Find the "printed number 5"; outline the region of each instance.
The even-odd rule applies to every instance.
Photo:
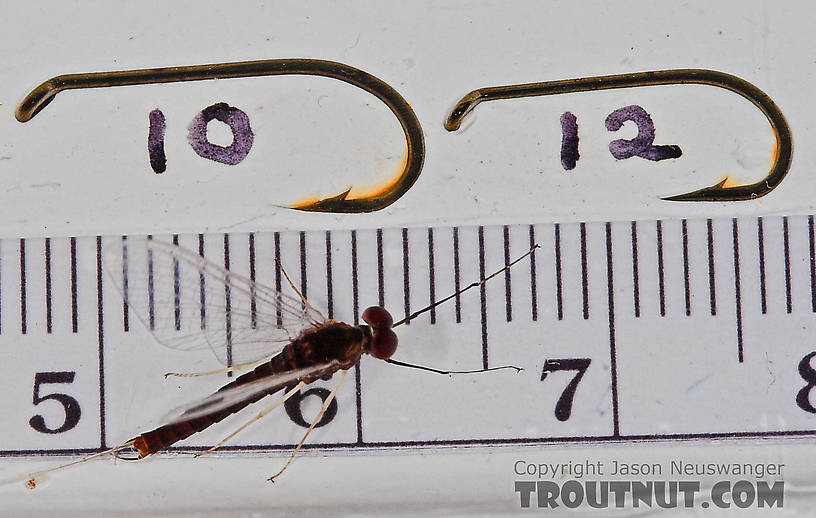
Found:
[[[541,382],[547,377],[548,373],[563,370],[575,370],[578,371],[562,393],[555,407],[555,416],[560,421],[567,421],[570,417],[575,393],[579,384],[591,362],[589,358],[577,359],[554,359],[545,361],[541,377]]]
[[[68,395],[60,393],[54,393],[40,396],[40,384],[73,383],[76,372],[41,372],[35,374],[33,393],[33,404],[38,405],[42,402],[51,399],[58,401],[64,407],[65,417],[64,422],[57,428],[50,428],[46,425],[44,417],[38,414],[32,417],[29,422],[30,426],[35,430],[42,433],[53,434],[63,433],[75,427],[80,420],[81,410],[78,401],[72,397]]]

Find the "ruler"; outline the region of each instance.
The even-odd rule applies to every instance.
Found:
[[[287,291],[276,258],[311,303],[331,318],[357,324],[364,307],[383,304],[398,319],[491,273],[538,244],[535,254],[501,275],[398,328],[401,341],[394,358],[442,369],[473,369],[511,364],[525,369],[452,377],[396,367],[366,356],[339,391],[337,412],[311,436],[309,447],[331,451],[509,444],[816,436],[815,362],[816,274],[813,216],[781,217],[315,231],[160,236],[262,284]],[[121,250],[122,236],[0,240],[0,369],[7,418],[0,422],[0,455],[80,454],[114,446],[158,424],[161,416],[177,405],[206,396],[227,381],[226,375],[164,380],[165,371],[207,371],[219,366],[206,347],[184,352],[160,346],[128,307],[105,268]],[[222,453],[291,449],[305,429],[297,423],[314,415],[330,382],[318,382],[301,399],[299,410],[268,417],[223,447]],[[201,451],[254,415],[253,407],[178,445],[174,450]],[[173,282],[172,276],[156,272],[155,286]],[[194,318],[181,317],[180,333],[195,325]],[[156,314],[171,319],[172,308],[156,308]],[[248,324],[235,317],[230,324],[237,329]],[[192,315],[197,308],[183,307],[180,315]]]

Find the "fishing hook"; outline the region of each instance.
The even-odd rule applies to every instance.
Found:
[[[754,199],[766,195],[780,183],[788,172],[792,158],[792,137],[790,128],[781,111],[769,96],[752,84],[736,76],[717,71],[701,69],[678,69],[634,73],[483,88],[472,91],[463,97],[454,107],[445,123],[445,127],[449,132],[459,129],[463,119],[481,102],[495,100],[636,87],[678,84],[700,84],[720,87],[736,93],[749,100],[764,113],[770,124],[776,140],[773,164],[766,177],[756,183],[725,187],[728,177],[711,186],[687,193],[661,198],[672,201],[730,201]]]
[[[425,149],[422,128],[412,108],[400,94],[385,82],[366,72],[338,62],[314,59],[273,59],[227,63],[118,71],[59,75],[44,82],[31,91],[15,110],[16,119],[21,122],[27,122],[49,104],[60,91],[72,89],[96,88],[217,79],[281,75],[312,75],[334,78],[356,86],[376,96],[393,112],[403,129],[407,145],[405,164],[400,174],[387,185],[376,192],[353,198],[348,197],[351,189],[334,196],[294,205],[290,207],[298,210],[318,212],[353,213],[369,212],[383,209],[404,195],[416,181],[423,167]]]

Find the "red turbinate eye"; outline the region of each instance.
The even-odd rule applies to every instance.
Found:
[[[362,315],[362,319],[374,329],[387,329],[391,327],[393,323],[393,319],[388,311],[379,306],[372,306],[365,310]]]
[[[383,329],[375,329],[374,335],[372,340],[371,349],[371,355],[379,359],[388,359],[393,355],[397,347],[398,341],[397,335],[390,328],[385,328]]]

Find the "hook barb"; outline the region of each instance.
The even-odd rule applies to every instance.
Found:
[[[282,75],[310,75],[328,77],[343,81],[364,90],[380,99],[397,118],[405,135],[407,146],[405,165],[397,178],[379,191],[350,199],[349,191],[330,197],[304,204],[296,204],[290,208],[304,211],[350,213],[371,212],[385,208],[400,198],[413,186],[422,170],[425,152],[423,132],[417,117],[409,104],[398,92],[385,82],[373,75],[345,64],[326,60],[293,58],[250,61],[201,65],[60,75],[45,81],[30,92],[16,108],[15,116],[18,121],[23,123],[30,120],[54,99],[57,94],[64,90],[152,84],[219,79]]]
[[[753,103],[767,117],[775,137],[776,144],[772,166],[765,178],[751,184],[727,186],[728,178],[708,187],[685,193],[662,198],[669,201],[727,201],[750,200],[766,195],[781,183],[790,168],[793,149],[791,129],[781,111],[771,98],[761,90],[742,78],[718,71],[702,69],[676,69],[623,74],[484,88],[472,91],[463,97],[453,108],[444,125],[449,132],[460,128],[463,119],[481,102],[524,97],[553,95],[613,89],[678,84],[698,84],[720,87],[736,93]]]

